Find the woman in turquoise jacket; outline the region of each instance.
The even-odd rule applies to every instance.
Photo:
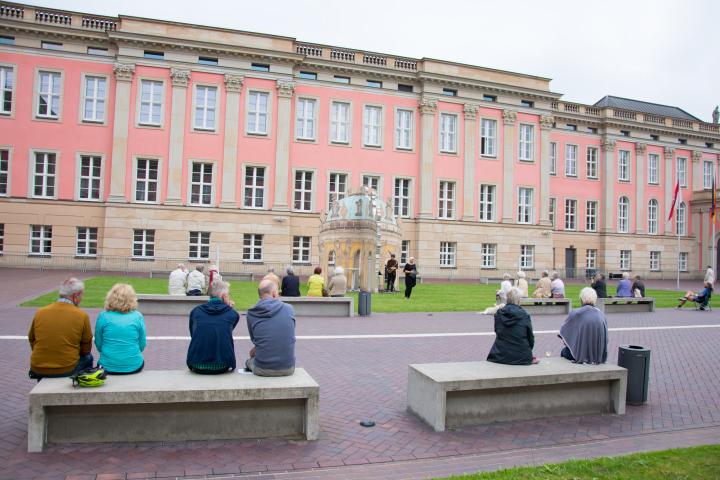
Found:
[[[115,284],[106,296],[105,311],[101,312],[97,319],[95,327],[95,345],[100,354],[98,363],[104,367],[107,373],[119,375],[136,373],[141,371],[144,366],[144,361],[142,353],[146,346],[146,333],[143,315],[137,309],[137,296],[132,286],[127,284]]]

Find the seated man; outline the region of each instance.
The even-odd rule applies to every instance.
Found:
[[[645,297],[645,286],[639,274],[634,277],[634,281],[631,288],[634,297]]]
[[[608,333],[607,321],[603,313],[594,306],[597,300],[597,293],[593,288],[587,287],[581,290],[580,295],[581,307],[572,311],[560,329],[560,337],[566,345],[561,352],[561,356],[576,363],[601,364],[607,361]]]
[[[616,297],[629,298],[633,297],[632,287],[632,283],[629,279],[630,275],[629,272],[622,272],[622,279],[619,281],[616,292]]]
[[[186,296],[201,296],[206,287],[206,283],[204,273],[204,265],[198,264],[194,270],[188,274],[187,279],[187,287]]]
[[[236,366],[236,361],[234,349],[233,331],[239,320],[239,316],[233,307],[233,303],[229,297],[229,283],[222,281],[214,281],[208,289],[209,301],[196,307],[190,312],[189,325],[191,340],[188,350],[186,364],[191,371],[201,374],[219,374],[234,370]]]
[[[591,286],[595,291],[597,295],[597,298],[607,298],[607,293],[606,289],[605,276],[603,273],[596,273],[592,282]]]
[[[261,280],[258,288],[259,302],[247,311],[247,323],[249,335],[254,346],[249,353],[250,358],[246,362],[246,368],[259,376],[288,376],[294,374],[295,362],[295,321],[293,307],[278,300],[277,286],[271,279]]]
[[[59,298],[56,302],[37,310],[31,324],[28,337],[31,346],[30,377],[39,379],[45,377],[66,377],[93,366],[92,345],[92,334],[88,314],[78,307],[82,300],[84,292],[84,282],[72,277],[65,280],[59,288]]]
[[[185,265],[181,263],[182,264],[178,264],[177,268],[171,272],[169,276],[168,291],[169,295],[186,295],[186,290],[185,283],[187,279],[188,274]]]
[[[697,292],[689,291],[685,294],[685,296],[679,299],[680,303],[676,308],[680,309],[688,300],[695,302],[699,305],[701,309],[705,309],[707,307],[709,300],[712,295],[713,289],[711,282],[704,282],[704,289],[698,293]]]
[[[281,290],[281,295],[287,297],[300,297],[300,281],[298,276],[294,274],[294,271],[292,267],[288,267],[286,271],[287,275],[282,279]]]
[[[530,316],[519,304],[521,300],[521,292],[516,288],[512,288],[507,294],[507,304],[495,313],[495,323],[494,327],[496,335],[495,341],[487,358],[490,362],[513,365],[528,365],[536,362],[532,354],[532,350],[534,346],[534,338]]]
[[[280,289],[281,283],[281,281],[278,275],[274,273],[274,268],[269,268],[267,274],[263,277],[262,281],[267,279],[271,280],[276,284],[278,289]]]

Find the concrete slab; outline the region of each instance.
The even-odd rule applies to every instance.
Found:
[[[152,294],[138,294],[138,310],[145,315],[175,315],[186,316],[197,306],[207,302],[210,298],[207,296],[188,296],[174,295]]]
[[[522,299],[520,306],[530,315],[561,314],[569,314],[572,308],[572,303],[570,298],[555,298],[533,299]]]
[[[625,298],[611,297],[609,298],[598,298],[596,304],[597,308],[606,313],[618,313],[641,312],[655,312],[655,299],[651,297],[633,298]]]
[[[320,317],[351,317],[355,316],[354,297],[281,297],[280,299],[285,303],[292,305],[295,311],[295,316]]]

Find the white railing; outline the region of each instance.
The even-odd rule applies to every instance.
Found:
[[[16,18],[23,19],[24,17],[24,8],[20,7],[5,5],[0,5],[0,17]]]
[[[296,45],[296,53],[303,55],[314,57],[322,57],[323,53],[323,49],[319,47],[308,45]]]
[[[617,118],[620,118],[632,120],[636,120],[637,116],[635,112],[623,110],[615,109],[613,109],[613,116]]]
[[[665,118],[661,116],[653,114],[644,114],[643,117],[644,121],[649,123],[653,123],[663,125],[665,124]]]
[[[83,16],[82,19],[82,27],[90,29],[106,31],[117,31],[117,21],[108,19],[92,17],[87,17]]]
[[[331,49],[330,59],[337,60],[353,62],[355,61],[355,54],[354,52],[336,49]]]
[[[395,67],[396,68],[400,69],[416,71],[417,69],[417,61],[399,59],[395,59],[394,63]]]
[[[49,23],[65,25],[72,25],[72,19],[71,15],[49,11],[35,10],[35,21],[43,23]]]
[[[371,55],[365,55],[364,53],[363,58],[363,63],[372,65],[385,66],[387,65],[387,58],[383,56]]]
[[[672,126],[676,127],[692,129],[692,121],[680,119],[673,119],[672,122]]]

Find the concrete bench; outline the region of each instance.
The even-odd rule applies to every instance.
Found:
[[[521,300],[521,307],[526,310],[528,314],[532,315],[553,314],[569,314],[572,308],[572,303],[570,298],[526,298]]]
[[[156,294],[138,294],[138,310],[145,315],[188,315],[194,307],[205,303],[209,300],[209,296],[190,296],[178,295]]]
[[[637,298],[633,297],[611,297],[609,298],[598,298],[596,304],[597,308],[606,313],[646,312],[655,312],[655,299],[652,297],[641,297]]]
[[[221,375],[203,376],[185,370],[171,371],[148,371],[126,376],[109,376],[105,385],[97,388],[73,388],[70,378],[42,379],[29,394],[28,452],[41,452],[46,443],[71,443],[173,441],[261,438],[289,438],[315,440],[319,435],[319,386],[303,368],[297,368],[291,377],[261,377],[233,372]]]
[[[627,370],[615,365],[589,365],[575,364],[559,356],[541,360],[538,365],[522,366],[503,365],[485,361],[477,362],[421,364],[409,365],[408,382],[408,409],[430,425],[437,431],[469,425],[560,416],[610,413],[625,414]]]
[[[354,302],[354,298],[349,296],[344,297],[279,297],[283,302],[292,305],[295,311],[295,316],[328,317],[352,317],[355,315]]]

